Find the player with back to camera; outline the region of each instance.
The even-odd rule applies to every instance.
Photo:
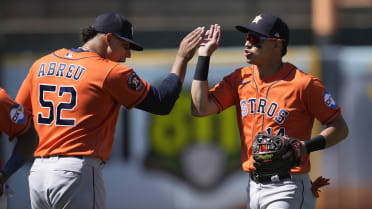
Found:
[[[105,13],[98,16],[93,25],[86,28],[82,31],[83,45],[78,48],[57,50],[35,61],[21,87],[16,99],[27,109],[32,109],[36,129],[40,137],[40,142],[35,153],[36,158],[30,172],[29,181],[31,204],[33,209],[82,208],[93,208],[100,209],[107,208],[106,194],[102,174],[102,169],[112,150],[115,129],[121,104],[127,109],[136,108],[155,114],[168,114],[179,96],[185,76],[188,61],[192,58],[201,41],[204,28],[199,27],[192,31],[181,41],[175,60],[169,73],[158,87],[152,86],[137,75],[133,69],[119,63],[131,57],[131,50],[143,50],[142,46],[134,41],[132,25],[126,18],[116,13]]]
[[[3,168],[1,158],[0,161],[0,209],[7,209],[7,200],[9,187],[6,185],[6,181],[22,166],[29,160],[31,159],[36,148],[38,143],[38,136],[36,132],[32,123],[32,115],[30,111],[24,109],[22,105],[18,104],[11,99],[4,89],[0,88],[0,115],[1,119],[0,126],[0,137],[2,132],[6,133],[9,137],[10,142],[15,138],[17,138],[17,140],[11,156]]]
[[[242,169],[249,173],[247,192],[247,208],[284,209],[312,209],[316,207],[316,194],[309,178],[310,164],[309,153],[332,146],[343,140],[348,134],[348,127],[342,116],[340,107],[335,103],[330,94],[319,79],[303,72],[291,63],[282,61],[282,57],[286,54],[289,37],[289,30],[287,24],[279,17],[269,14],[258,14],[250,24],[236,26],[237,30],[245,34],[244,55],[249,66],[238,68],[210,89],[207,81],[210,57],[218,47],[221,33],[220,25],[212,25],[206,34],[198,51],[199,55],[194,78],[191,89],[192,100],[191,110],[193,115],[201,117],[221,112],[230,107],[235,106],[241,141]],[[289,161],[302,160],[298,166],[288,168],[287,173],[277,173],[283,168],[271,168],[270,161],[259,162],[254,160],[252,146],[255,139],[263,135],[270,137],[277,136],[299,140],[298,146],[294,146],[280,159]],[[326,127],[316,137],[310,138],[315,117]],[[321,183],[327,184],[329,182],[325,181]]]

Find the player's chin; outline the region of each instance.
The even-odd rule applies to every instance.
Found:
[[[253,59],[248,56],[246,56],[246,62],[250,64],[253,64]]]
[[[253,58],[253,54],[249,52],[245,52],[244,55],[246,59],[246,60],[249,64],[250,62]]]
[[[124,56],[123,58],[119,58],[118,57],[117,62],[123,62],[123,64],[126,60],[126,58]]]

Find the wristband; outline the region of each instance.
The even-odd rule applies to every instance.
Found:
[[[324,149],[326,144],[325,137],[321,135],[318,136],[313,138],[307,141],[305,141],[305,146],[307,150],[307,154],[308,153],[319,150]]]
[[[208,76],[209,67],[210,57],[211,56],[199,56],[198,59],[194,76],[194,80],[198,80],[203,81],[207,80]]]
[[[22,155],[15,153],[13,153],[9,160],[7,162],[2,171],[7,177],[9,177],[22,166],[25,162],[24,157]]]

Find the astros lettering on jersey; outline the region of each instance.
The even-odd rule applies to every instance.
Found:
[[[103,58],[92,52],[75,52],[74,50],[60,49],[37,60],[32,66],[29,73],[21,87],[16,100],[25,107],[33,110],[35,127],[39,135],[39,145],[34,155],[40,157],[55,155],[87,155],[97,157],[106,161],[112,150],[116,122],[121,104],[129,110],[143,101],[149,91],[150,85],[143,80],[129,67]],[[31,98],[39,98],[32,101]]]
[[[315,116],[322,124],[327,124],[335,119],[343,111],[336,104],[329,93],[318,78],[307,74],[301,71],[293,65],[286,62],[279,72],[261,80],[256,66],[245,67],[238,69],[226,77],[210,91],[211,98],[218,106],[220,112],[233,105],[236,105],[236,109],[241,141],[242,153],[242,166],[245,171],[250,172],[254,170],[252,152],[252,145],[254,138],[258,132],[263,131],[269,134],[276,135],[285,135],[302,140],[309,140],[310,138]],[[310,164],[309,155],[307,155],[303,164],[291,170],[291,172],[305,173],[310,171]]]

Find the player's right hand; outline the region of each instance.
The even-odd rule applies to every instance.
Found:
[[[202,40],[202,36],[204,32],[204,27],[198,27],[191,32],[181,41],[177,55],[183,58],[187,61],[189,61],[194,55],[197,48],[201,42]]]
[[[211,25],[209,30],[206,32],[198,51],[199,56],[211,56],[214,51],[218,48],[221,35],[221,30],[220,25],[216,24],[212,24],[214,25]]]

